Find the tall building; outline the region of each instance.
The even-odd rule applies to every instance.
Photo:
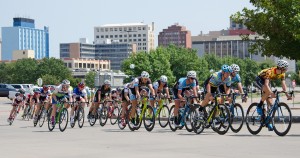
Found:
[[[100,26],[94,27],[94,40],[95,44],[99,44],[102,41],[106,39],[110,39],[113,41],[117,41],[122,44],[126,44],[128,43],[132,44],[136,44],[137,48],[137,52],[141,51],[145,51],[148,52],[152,49],[155,49],[154,44],[154,23],[151,24],[153,25],[149,25],[142,23],[127,23],[123,24],[108,24]]]
[[[35,23],[33,19],[24,18],[16,17],[18,18],[13,18],[13,27],[2,27],[2,60],[11,60],[13,51],[18,50],[34,50],[35,54],[35,59],[41,59],[45,57],[48,58],[49,56],[49,28],[45,26],[44,25],[44,29],[36,29],[35,27]]]
[[[168,46],[169,44],[173,44],[178,46],[187,48],[191,48],[192,44],[191,39],[191,32],[188,30],[187,30],[185,26],[180,26],[179,24],[175,24],[175,25],[170,26],[166,29],[163,29],[163,31],[159,33],[158,38],[158,45],[161,46]]]
[[[80,58],[91,59],[106,60],[110,60],[111,69],[114,70],[120,70],[121,68],[122,61],[127,58],[128,58],[131,53],[136,52],[136,44],[122,43],[115,41],[111,42],[111,41],[112,40],[109,39],[105,40],[99,40],[102,41],[97,44],[88,44],[81,40],[81,42],[79,43],[64,43],[60,44],[60,57],[63,58]]]

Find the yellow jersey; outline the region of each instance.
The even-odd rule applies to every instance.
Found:
[[[276,68],[278,67],[270,67],[272,68],[263,69],[258,75],[262,78],[264,79],[275,80],[279,79],[284,80],[285,78],[285,73],[277,74],[276,73]]]

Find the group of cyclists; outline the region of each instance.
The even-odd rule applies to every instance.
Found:
[[[135,109],[140,104],[141,96],[145,96],[148,98],[150,106],[154,108],[157,102],[160,102],[159,98],[163,95],[170,103],[174,100],[175,105],[173,117],[175,126],[180,126],[179,116],[179,108],[183,107],[185,103],[185,96],[198,96],[193,98],[192,102],[199,105],[199,112],[202,112],[208,104],[214,100],[214,95],[217,93],[227,94],[224,98],[222,96],[219,102],[224,103],[225,101],[232,102],[231,93],[234,88],[234,92],[241,93],[243,102],[247,100],[247,96],[244,92],[242,86],[241,78],[239,74],[240,68],[236,63],[231,65],[222,65],[221,70],[212,74],[204,81],[202,97],[198,97],[200,88],[198,83],[196,71],[188,71],[187,75],[177,80],[173,86],[169,87],[167,76],[163,75],[156,81],[152,83],[149,73],[145,71],[142,72],[140,76],[135,78],[130,82],[125,84],[123,88],[117,88],[116,90],[112,90],[110,80],[105,80],[103,85],[96,91],[87,115],[88,120],[95,117],[98,109],[104,101],[115,100],[119,102],[122,109],[128,109],[128,105]],[[70,108],[71,105],[70,123],[74,123],[74,111],[76,107],[70,104],[76,101],[81,103],[78,105],[84,107],[89,105],[89,101],[87,97],[87,93],[85,89],[85,84],[81,81],[77,87],[71,90],[70,85],[70,81],[64,79],[61,84],[51,93],[48,86],[44,85],[41,89],[34,89],[32,93],[25,97],[25,92],[22,88],[16,94],[12,105],[13,107],[8,118],[8,122],[14,118],[14,113],[19,112],[21,107],[26,106],[33,108],[33,105],[36,105],[32,113],[34,122],[35,122],[42,106],[46,112],[52,106],[52,113],[48,115],[54,125],[55,122],[55,116],[57,109],[57,102],[60,101],[65,100],[64,105],[65,108]],[[260,101],[258,104],[257,113],[263,115],[262,107],[266,100],[268,105],[272,105],[272,100],[275,96],[271,89],[269,84],[271,80],[281,79],[283,91],[286,91],[285,74],[289,65],[287,61],[278,59],[277,66],[262,70],[257,76],[255,80],[258,88],[262,91],[262,96]],[[134,124],[134,120],[127,120],[126,110],[122,110],[120,114],[119,113],[120,120],[119,124],[125,127],[129,122]],[[133,110],[129,113],[130,118],[134,118],[137,110]],[[108,117],[112,117],[113,113],[111,112],[113,108],[109,108]],[[272,131],[272,124],[270,123],[267,128]],[[286,93],[287,98],[291,100],[291,96]],[[170,91],[173,91],[173,98],[171,98]],[[111,106],[112,103],[108,103],[107,106]]]

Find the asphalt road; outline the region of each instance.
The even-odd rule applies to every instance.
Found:
[[[251,135],[245,125],[239,133],[234,133],[230,131],[225,135],[220,135],[208,129],[199,135],[182,130],[172,132],[168,127],[164,129],[157,124],[152,132],[148,132],[143,128],[137,131],[132,132],[127,128],[120,130],[117,125],[112,126],[109,122],[106,126],[100,127],[98,123],[92,128],[86,121],[82,130],[76,125],[74,129],[68,127],[65,132],[60,132],[57,127],[53,132],[49,132],[46,123],[42,128],[38,127],[33,127],[32,121],[24,121],[19,118],[14,122],[12,126],[9,126],[6,120],[10,106],[4,102],[0,100],[0,157],[5,158],[7,157],[38,158],[42,157],[47,158],[61,158],[70,157],[74,158],[97,157],[129,157],[133,158],[138,157],[148,158],[161,157],[183,157],[187,158],[194,157],[228,157],[232,158],[249,157],[268,157],[272,158],[279,157],[285,158],[290,157],[299,157],[300,137],[300,123],[293,123],[290,131],[287,136],[281,137],[277,136],[274,132],[270,132],[265,128],[256,136]]]

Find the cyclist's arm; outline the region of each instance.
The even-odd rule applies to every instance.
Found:
[[[241,82],[238,82],[237,84],[239,92],[242,94],[244,94]]]
[[[170,98],[169,92],[169,88],[167,87],[164,89],[166,90],[167,98]]]
[[[156,94],[153,88],[152,84],[148,84],[149,89],[150,89],[153,96]]]
[[[53,93],[52,95],[53,99],[57,102],[57,100],[56,93]]]
[[[282,86],[282,90],[286,92],[287,88],[285,80],[283,80],[285,79],[281,80]],[[285,93],[285,94],[289,100],[290,99],[293,98],[287,94],[289,93]]]
[[[177,95],[180,100],[183,100],[183,98],[181,94],[182,93],[182,89],[178,89],[178,91]]]
[[[269,79],[265,79],[264,87],[265,85],[267,88],[268,93],[272,94],[274,92],[272,92],[270,87],[269,86],[270,80]]]
[[[125,99],[126,99],[129,103],[130,99],[128,96],[129,93],[128,92],[124,92]]]
[[[140,96],[139,91],[139,87],[137,86],[135,86],[135,91],[137,96]]]

